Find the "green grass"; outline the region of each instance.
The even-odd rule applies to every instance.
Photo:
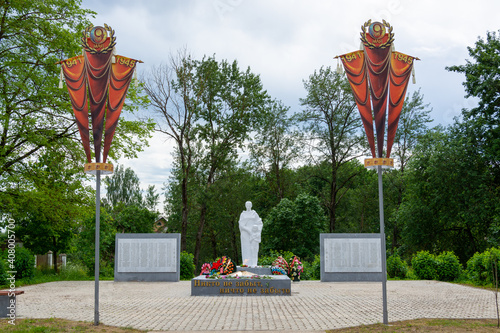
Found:
[[[76,321],[72,321],[61,319],[52,318],[50,319],[19,319],[15,320],[15,326],[8,322],[8,319],[0,319],[0,332],[25,333],[47,333],[70,332],[75,332],[92,333],[96,332],[119,333],[141,333],[146,331],[124,327],[117,327],[102,325],[94,326],[93,323]]]
[[[46,283],[50,282],[63,281],[90,281],[94,280],[94,276],[89,276],[86,271],[80,267],[76,266],[68,266],[68,268],[60,270],[57,274],[54,269],[36,269],[33,277],[28,279],[20,279],[16,280],[16,287]],[[114,277],[106,276],[100,276],[99,280],[105,281],[114,280]],[[0,288],[7,288],[9,285],[0,285]]]
[[[392,322],[387,325],[380,324],[366,325],[325,331],[329,333],[366,333],[375,332],[392,333],[415,332],[446,332],[450,333],[465,332],[499,332],[496,320],[488,319],[469,320],[457,319],[419,319],[415,320]]]

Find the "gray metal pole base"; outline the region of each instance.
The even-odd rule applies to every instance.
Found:
[[[94,322],[95,326],[99,325],[99,273],[100,243],[100,179],[101,171],[97,169],[96,174],[96,210],[95,233],[95,299]]]
[[[379,199],[380,223],[381,250],[382,268],[382,283],[383,305],[383,323],[388,326],[387,294],[387,278],[386,255],[385,233],[384,222],[384,204],[383,193],[382,170],[382,166],[379,165],[377,168],[378,172]]]

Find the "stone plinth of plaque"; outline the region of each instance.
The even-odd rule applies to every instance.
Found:
[[[322,282],[351,281],[367,281],[378,282],[382,281],[381,239],[379,234],[320,234],[321,279]]]
[[[180,234],[136,233],[138,234],[116,234],[114,282],[133,281],[155,282],[166,281],[176,282],[180,280]]]
[[[228,278],[211,279],[204,276],[199,276],[191,280],[191,295],[194,296],[291,296],[291,280],[287,276],[279,275],[274,275],[271,279],[247,278],[232,279]]]
[[[261,266],[255,267],[245,267],[237,266],[236,269],[236,271],[245,271],[253,273],[259,275],[270,275],[272,274],[271,269],[270,267],[265,267]]]

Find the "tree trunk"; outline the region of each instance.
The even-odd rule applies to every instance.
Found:
[[[207,207],[205,202],[201,203],[200,217],[197,235],[196,236],[194,255],[194,259],[195,269],[198,269],[200,250],[201,252],[201,243],[203,234],[203,230],[206,222],[206,217]],[[207,194],[213,181],[216,170],[215,163],[212,163],[212,166],[208,175],[207,184],[205,190]]]
[[[329,202],[330,207],[329,212],[330,210],[330,233],[331,233],[335,232],[336,226],[336,210],[337,204],[336,199],[337,191],[336,187],[337,179],[337,173],[335,160],[332,160],[332,180],[330,184],[330,204]]]
[[[185,155],[184,148],[181,142],[178,142],[178,147],[180,154],[181,165],[183,178],[181,184],[181,200],[182,204],[181,227],[181,251],[187,251],[187,238],[188,218],[188,214],[189,210],[188,205],[188,184],[190,172],[191,164],[191,152],[188,146],[187,156]],[[189,147],[189,141],[188,143]]]
[[[336,224],[336,207],[335,205],[331,205],[329,210],[330,214],[329,219],[330,223],[329,227],[330,233],[331,233],[335,232]]]
[[[183,251],[187,251],[187,237],[188,215],[188,208],[187,185],[187,178],[185,174],[183,181],[182,179],[182,183],[181,193],[182,201],[182,206],[181,229],[181,252]]]
[[[217,248],[217,235],[215,231],[211,226],[211,225],[206,224],[207,228],[209,229],[210,237],[212,248],[213,253],[212,254],[214,260],[218,257]]]
[[[195,269],[198,274],[199,257],[201,249],[201,244],[203,233],[203,231],[206,219],[206,204],[202,204],[201,210],[200,213],[200,217],[198,230],[196,236],[194,255],[194,259]]]
[[[231,241],[232,251],[233,249],[231,256],[232,254],[232,260],[235,264],[235,266],[238,261],[239,263],[239,257],[237,240],[236,227],[235,223],[235,219],[231,219]]]

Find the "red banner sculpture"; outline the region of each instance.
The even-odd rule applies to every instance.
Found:
[[[386,159],[389,159],[395,136],[401,111],[403,106],[407,87],[413,68],[413,61],[417,58],[393,51],[394,34],[392,32],[392,28],[385,20],[381,23],[368,21],[362,26],[361,39],[364,49],[339,56],[351,86],[363,123],[372,155],[375,160],[374,164],[383,163],[394,163],[390,161],[379,161],[383,156],[387,108],[388,108],[387,123],[387,140]],[[375,145],[373,123],[374,121],[377,140]]]
[[[137,63],[141,61],[113,54],[116,41],[113,30],[107,24],[103,26],[89,27],[83,31],[83,35],[81,39],[84,50],[83,55],[61,61],[61,76],[60,89],[64,77],[70,95],[72,106],[88,163],[85,166],[85,172],[97,175],[96,176],[95,270],[95,294],[94,325],[99,325],[99,306],[100,216],[100,175],[113,173],[113,166],[106,161],[128,88],[131,82]],[[89,110],[92,125],[93,141],[96,162],[92,164],[91,143],[89,132]],[[104,130],[104,147],[102,147],[102,140]]]
[[[133,76],[138,60],[133,59],[113,54],[116,41],[113,30],[105,24],[104,26],[89,27],[83,32],[82,43],[84,50],[83,56],[74,57],[60,62],[62,66],[62,71],[71,99],[73,109],[87,159],[86,171],[91,171],[105,164],[127,91]],[[89,129],[89,109],[92,125],[93,141],[96,163],[91,163],[91,155]],[[102,147],[102,140],[104,130],[104,147]],[[102,152],[102,163],[101,162],[101,150]],[[113,167],[109,165],[105,167]]]

